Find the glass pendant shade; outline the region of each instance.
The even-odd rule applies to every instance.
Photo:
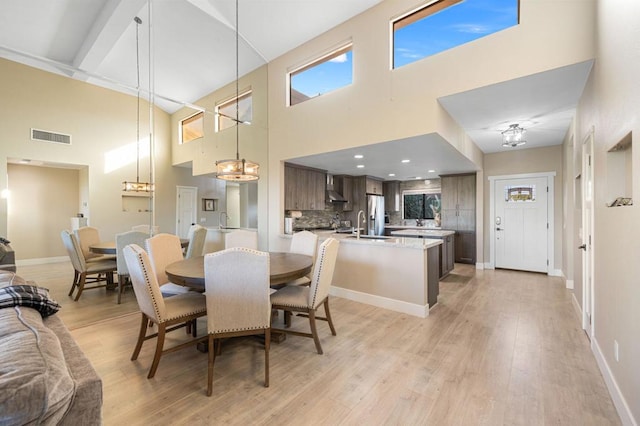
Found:
[[[138,181],[134,182],[128,181],[124,181],[123,184],[122,191],[129,192],[153,192],[153,184],[146,182],[140,182]]]
[[[253,181],[259,179],[259,164],[254,162],[243,159],[231,159],[229,160],[221,160],[216,162],[216,178],[229,181]]]
[[[503,140],[502,147],[516,147],[525,144],[524,134],[526,130],[522,128],[517,124],[511,124],[508,129],[502,132]]]

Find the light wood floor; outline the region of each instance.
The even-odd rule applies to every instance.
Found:
[[[190,348],[163,356],[154,380],[145,379],[153,356],[153,341],[146,342],[137,362],[130,361],[139,322],[138,314],[124,315],[137,309],[132,291],[125,294],[123,305],[115,305],[115,293],[96,290],[84,294],[77,304],[66,298],[67,285],[59,298],[63,306],[60,314],[104,381],[104,418],[105,425],[128,424],[231,424],[422,425],[621,424],[571,303],[570,295],[559,278],[509,271],[477,271],[466,265],[456,265],[454,272],[441,283],[439,303],[425,320],[338,298],[330,299],[338,336],[332,337],[325,322],[319,325],[325,355],[316,354],[312,340],[290,335],[284,343],[271,345],[271,387],[263,388],[263,353],[259,341],[247,338],[226,343],[221,356],[216,360],[213,397],[205,397],[207,356]],[[43,272],[36,267],[21,268],[20,274],[30,278],[38,276],[53,287],[64,268],[59,265]],[[293,327],[306,328],[307,319],[293,318]],[[170,344],[185,337],[184,331],[176,331]],[[70,282],[72,271],[67,264]]]

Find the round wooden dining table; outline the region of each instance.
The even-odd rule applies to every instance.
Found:
[[[310,272],[312,268],[312,257],[305,255],[293,253],[277,252],[270,252],[270,285],[275,286],[289,282],[304,276]],[[165,269],[166,274],[171,282],[177,284],[199,289],[204,289],[205,285],[204,260],[204,256],[199,256],[169,264]]]
[[[115,241],[108,241],[102,242],[89,246],[89,250],[93,253],[100,254],[113,255],[117,254],[116,244]],[[180,239],[181,245],[182,248],[186,248],[189,244],[189,239]]]

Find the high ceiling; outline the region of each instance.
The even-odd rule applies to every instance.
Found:
[[[129,93],[136,85],[136,25],[133,18],[138,15],[143,21],[139,28],[141,87],[148,87],[150,55],[152,60],[156,104],[167,111],[172,112],[235,80],[237,56],[240,76],[247,73],[377,4],[383,0],[239,0],[239,56],[235,49],[235,0],[66,0],[9,0],[0,2],[0,57]],[[500,132],[516,122],[526,129],[527,144],[518,149],[562,144],[592,66],[592,61],[577,64],[441,98],[440,103],[485,153],[502,151]],[[406,165],[395,179],[406,179],[434,175],[426,171],[433,169],[440,173],[474,171],[474,165],[436,135],[424,135],[399,141],[291,160],[296,163],[327,169],[334,173],[358,174],[364,170],[353,170],[353,155],[357,150],[367,158],[365,173],[388,179],[394,165],[413,152],[411,165]],[[151,32],[153,44],[150,50],[149,36]]]

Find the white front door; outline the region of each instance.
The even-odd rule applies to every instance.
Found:
[[[530,178],[520,178],[498,179],[494,181],[495,189],[493,225],[495,229],[495,267],[538,272],[548,272],[548,177],[532,177]]]
[[[197,223],[197,187],[193,187],[177,186],[177,205],[176,212],[177,210],[176,225],[176,234],[181,238],[187,238],[189,229],[192,224]]]

